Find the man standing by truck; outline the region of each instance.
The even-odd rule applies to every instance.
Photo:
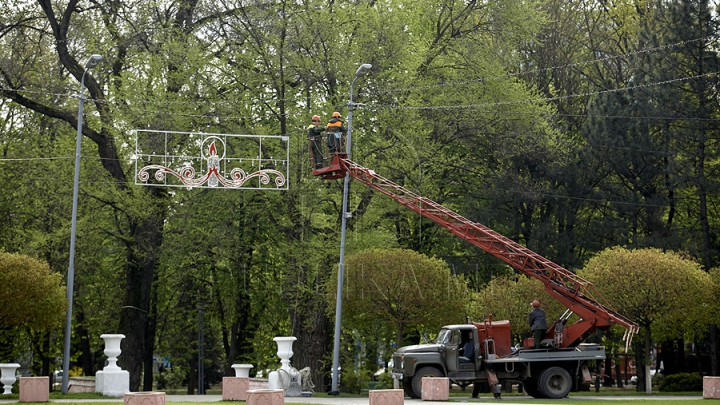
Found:
[[[529,323],[531,330],[533,334],[534,342],[534,349],[540,349],[540,345],[547,331],[547,327],[545,311],[540,308],[541,304],[539,300],[535,299],[531,304],[533,308],[529,315]]]

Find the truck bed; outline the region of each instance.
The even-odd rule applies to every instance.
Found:
[[[605,347],[592,344],[584,344],[574,348],[552,349],[522,350],[500,357],[483,359],[484,362],[491,364],[511,363],[520,362],[534,362],[561,361],[570,360],[574,361],[581,360],[604,360],[606,357]]]

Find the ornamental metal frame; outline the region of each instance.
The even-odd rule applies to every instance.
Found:
[[[135,185],[195,188],[211,188],[287,190],[289,174],[289,136],[223,134],[196,132],[188,132],[135,129]]]

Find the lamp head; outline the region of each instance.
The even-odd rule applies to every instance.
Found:
[[[97,66],[98,63],[102,60],[102,56],[100,55],[94,54],[89,58],[85,64],[85,68],[88,69],[92,69]]]
[[[372,65],[370,64],[362,64],[357,70],[355,74],[356,77],[359,77],[365,75],[372,67]]]

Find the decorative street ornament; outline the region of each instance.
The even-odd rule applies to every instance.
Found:
[[[288,190],[289,137],[283,136],[212,134],[208,133],[136,130],[135,171],[135,183],[139,185],[197,188],[268,189]]]

